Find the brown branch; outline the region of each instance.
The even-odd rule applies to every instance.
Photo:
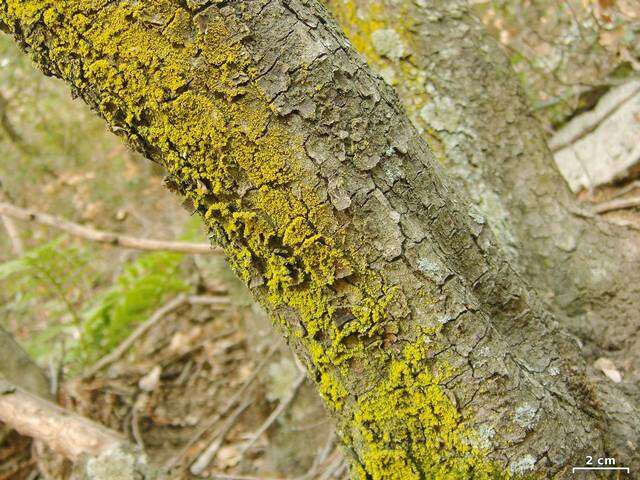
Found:
[[[605,213],[612,211],[619,210],[636,207],[640,206],[640,197],[630,197],[632,198],[619,199],[613,200],[599,204],[593,207],[593,211],[600,214]]]
[[[15,255],[21,255],[24,251],[24,247],[20,237],[17,229],[14,223],[11,218],[5,215],[0,215],[0,219],[2,222],[12,245],[12,250]]]
[[[0,220],[3,224],[12,245],[12,250],[15,255],[21,255],[24,251],[24,246],[19,234],[19,232],[12,219],[8,216],[4,215],[0,215]],[[4,200],[5,194],[2,189],[2,184],[0,181],[0,201]]]
[[[75,223],[66,220],[52,215],[21,208],[5,202],[0,202],[0,214],[26,221],[30,221],[57,229],[78,237],[95,242],[102,243],[125,248],[148,251],[169,251],[190,254],[220,254],[220,250],[205,243],[195,243],[136,238],[111,232],[101,231]]]
[[[83,473],[82,477],[91,480],[112,480],[116,478],[124,480],[148,480],[158,477],[158,472],[154,472],[147,464],[145,456],[137,451],[120,434],[77,414],[68,411],[53,403],[34,395],[0,378],[0,420],[23,435],[31,437],[44,443],[53,450],[76,463],[76,468]]]
[[[125,442],[125,439],[118,434],[104,427],[85,418],[69,412],[54,404],[30,393],[0,378],[0,420],[23,435],[31,437],[42,441],[55,451],[73,461],[79,460],[83,454],[98,456],[105,451]]]

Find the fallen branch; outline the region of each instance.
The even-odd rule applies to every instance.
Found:
[[[216,455],[230,430],[235,424],[244,411],[253,403],[253,399],[248,397],[229,415],[216,434],[213,441],[205,451],[201,453],[190,468],[190,472],[194,475],[198,476],[201,475],[211,462]]]
[[[82,470],[87,480],[106,480],[116,478],[127,480],[156,478],[147,465],[145,457],[137,452],[120,434],[81,416],[67,411],[57,405],[34,395],[0,378],[0,421],[24,435],[41,441],[46,444],[53,450],[76,463],[76,467]]]
[[[24,251],[24,247],[19,235],[18,231],[14,223],[11,218],[5,215],[0,215],[0,219],[2,222],[12,245],[12,249],[14,254],[20,256]]]
[[[306,374],[302,371],[294,382],[291,390],[287,396],[283,398],[271,414],[260,427],[252,436],[245,446],[241,450],[240,455],[242,455],[248,451],[255,443],[269,428],[275,421],[288,407],[296,396],[299,389],[302,385],[306,378]]]
[[[191,254],[218,254],[222,251],[205,243],[194,243],[175,241],[168,241],[149,239],[144,239],[102,231],[71,222],[61,218],[32,210],[24,209],[5,202],[0,202],[0,215],[16,218],[21,220],[33,222],[60,230],[80,238],[91,241],[131,249],[147,251],[168,251]]]
[[[9,216],[4,215],[0,215],[0,220],[3,224],[12,245],[12,250],[15,255],[21,255],[24,251],[24,246],[19,234],[18,230],[13,221]],[[0,201],[4,199],[5,195],[2,189],[2,184],[0,181]]]
[[[612,211],[636,207],[640,206],[640,197],[631,197],[631,198],[611,200],[611,201],[604,202],[593,207],[593,211],[600,214],[605,213]]]

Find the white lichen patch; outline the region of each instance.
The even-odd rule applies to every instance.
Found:
[[[525,456],[511,462],[509,466],[511,473],[518,475],[523,474],[534,469],[536,461],[536,459],[530,454],[525,455]]]
[[[495,429],[488,425],[480,425],[477,430],[477,434],[471,443],[474,447],[482,449],[490,449],[492,445],[492,440],[496,435]]]
[[[390,59],[391,60],[398,60],[406,55],[406,49],[398,32],[393,29],[380,29],[372,32],[371,37],[372,44],[375,50],[379,55]]]
[[[423,257],[418,260],[418,266],[419,270],[439,284],[443,282],[451,273],[449,269],[440,262],[434,257],[434,259]]]
[[[524,404],[517,407],[515,411],[515,422],[523,428],[528,429],[532,429],[535,424],[536,419],[537,415],[537,409],[533,405],[529,404]]]

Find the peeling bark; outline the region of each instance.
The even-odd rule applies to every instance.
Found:
[[[212,1],[3,0],[0,4],[0,23],[48,74],[58,76],[105,118],[113,130],[152,160],[165,164],[173,187],[191,200],[236,271],[271,315],[309,371],[338,426],[338,432],[352,460],[354,479],[485,479],[534,474],[543,477],[570,478],[570,466],[583,462],[586,455],[611,455],[635,468],[639,462],[629,442],[640,435],[638,405],[608,386],[594,386],[575,341],[562,330],[502,254],[493,235],[451,183],[402,110],[393,91],[370,72],[317,1],[280,0]],[[612,404],[629,406],[626,412],[609,410]]]

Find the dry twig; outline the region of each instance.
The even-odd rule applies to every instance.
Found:
[[[91,241],[120,247],[146,251],[168,251],[191,254],[218,254],[222,251],[205,243],[195,243],[138,238],[110,232],[101,231],[59,218],[48,214],[20,208],[5,202],[0,202],[0,215],[7,216],[48,226],[65,232],[77,237]]]
[[[593,211],[600,214],[605,213],[612,211],[619,210],[636,207],[640,206],[640,197],[632,197],[630,198],[618,199],[605,202],[599,204],[593,207]]]
[[[294,382],[291,390],[287,396],[279,402],[278,406],[274,410],[261,426],[252,436],[248,442],[242,449],[240,453],[242,455],[248,451],[255,443],[268,429],[275,421],[286,409],[290,405],[306,378],[306,373],[301,372]]]
[[[143,323],[138,326],[131,335],[121,343],[112,351],[100,359],[83,373],[83,378],[91,377],[104,368],[118,359],[127,352],[132,345],[148,331],[159,321],[164,318],[167,314],[188,303],[188,296],[182,293],[164,305]]]
[[[5,215],[0,215],[0,220],[3,224],[12,245],[12,250],[15,255],[21,255],[24,251],[24,246],[19,234],[19,232],[13,221],[9,216]],[[2,189],[2,184],[0,181],[0,200],[4,200],[5,196],[6,196]]]
[[[77,461],[84,454],[96,456],[109,449],[125,443],[125,439],[116,433],[83,417],[73,414],[50,402],[42,399],[0,378],[0,420],[24,435],[41,440],[54,450],[73,461]]]

